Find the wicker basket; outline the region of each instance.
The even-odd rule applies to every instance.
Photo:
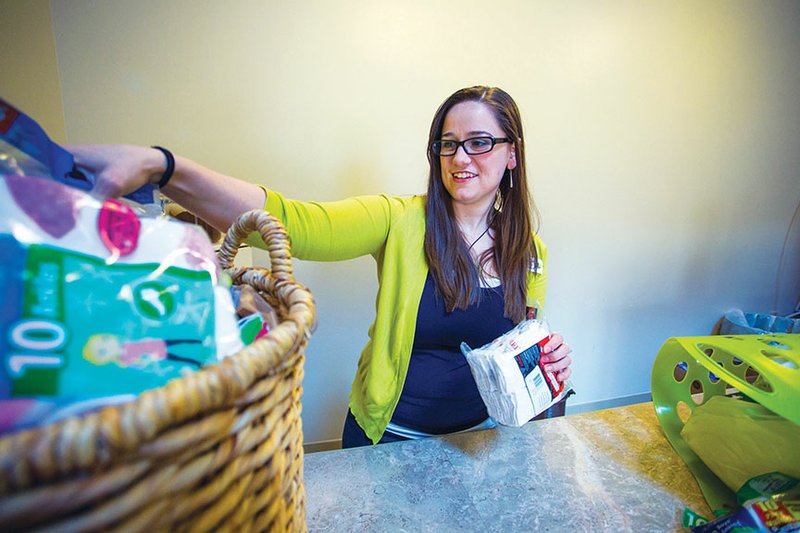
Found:
[[[221,262],[236,284],[253,285],[276,309],[281,322],[266,336],[220,363],[139,395],[135,401],[0,438],[0,531],[18,530],[77,531],[110,530],[139,531],[177,531],[240,530],[301,531],[306,529],[303,478],[303,457],[300,407],[303,353],[315,317],[311,292],[296,282],[292,274],[287,234],[277,220],[266,213],[254,211],[244,214],[229,231],[219,253]],[[259,231],[268,247],[272,270],[233,268],[233,259],[242,241],[253,230]]]

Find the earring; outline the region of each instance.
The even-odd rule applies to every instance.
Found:
[[[509,169],[509,189],[513,189],[513,174],[512,169]]]

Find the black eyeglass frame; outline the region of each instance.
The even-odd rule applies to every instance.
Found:
[[[462,147],[464,151],[467,155],[479,155],[491,152],[497,144],[510,143],[514,142],[511,138],[503,137],[496,138],[491,136],[477,136],[460,141],[445,139],[436,140],[431,143],[430,148],[435,155],[447,157],[455,155],[457,152],[459,147]],[[491,144],[487,150],[477,152],[468,150],[466,143],[477,139],[483,139],[491,141]],[[455,147],[451,153],[443,154],[442,151],[442,144],[443,142],[454,143]]]

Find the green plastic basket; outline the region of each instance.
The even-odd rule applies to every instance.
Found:
[[[772,411],[796,424],[800,424],[800,334],[770,334],[766,335],[749,335],[674,337],[667,340],[658,352],[653,366],[651,380],[652,397],[658,419],[670,443],[692,471],[711,509],[729,511],[737,508],[735,495],[703,462],[689,447],[681,436],[681,431],[693,408],[704,403],[711,397],[728,392],[733,387]]]

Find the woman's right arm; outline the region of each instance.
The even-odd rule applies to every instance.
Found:
[[[166,186],[161,189],[162,193],[224,233],[241,213],[254,209],[262,209],[265,201],[264,191],[258,186],[209,169],[187,158],[176,155],[174,173]],[[163,153],[157,149],[131,145],[71,145],[66,148],[73,153],[77,165],[95,175],[96,181],[93,194],[101,198],[113,198],[127,194],[147,184],[157,184],[165,172],[166,159]]]

